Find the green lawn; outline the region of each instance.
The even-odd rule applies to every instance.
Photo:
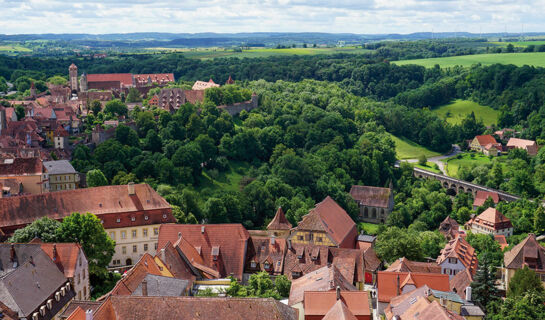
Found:
[[[210,170],[203,170],[203,173],[199,181],[199,185],[195,189],[196,191],[206,193],[212,193],[216,190],[235,191],[240,191],[240,182],[244,176],[244,174],[250,169],[250,164],[245,162],[231,161],[229,169],[225,172],[219,172],[216,177],[212,177],[212,174]]]
[[[480,63],[484,65],[489,65],[497,63],[506,64],[513,64],[519,66],[528,65],[545,67],[545,52],[535,52],[531,53],[512,53],[490,54],[484,54],[436,58],[422,59],[395,61],[391,62],[400,65],[412,64],[421,65],[428,68],[436,65],[437,64],[443,68],[452,67],[459,65],[465,67],[469,67],[475,64]]]
[[[364,229],[366,234],[376,235],[378,231],[379,225],[380,224],[376,224],[364,222],[360,222],[358,223],[359,229]]]
[[[32,50],[28,48],[19,45],[15,45],[0,45],[0,51],[5,51],[22,52],[32,52]]]
[[[484,125],[488,126],[497,123],[499,111],[495,110],[490,107],[481,105],[475,102],[466,100],[457,100],[453,102],[453,103],[439,107],[433,110],[440,118],[445,119],[452,124],[460,124],[465,117],[473,111],[475,113],[476,119],[482,119],[484,124]]]
[[[435,152],[428,149],[418,144],[403,137],[397,137],[390,134],[391,138],[395,141],[396,149],[397,159],[415,159],[423,154],[428,158],[440,155],[440,153]]]
[[[446,170],[448,175],[452,177],[457,177],[458,170],[462,166],[468,166],[485,164],[493,162],[489,157],[480,153],[465,153],[460,155],[460,159],[456,156],[443,160],[442,161],[446,163]],[[471,157],[472,154],[475,157]]]
[[[435,168],[435,164],[431,162],[427,162],[425,166],[420,165],[417,163],[414,164],[414,166],[425,170],[440,174],[442,174],[441,170]]]

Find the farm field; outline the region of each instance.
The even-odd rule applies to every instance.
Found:
[[[395,61],[391,62],[400,65],[414,64],[423,66],[428,68],[433,67],[437,64],[443,68],[447,68],[456,66],[469,67],[475,64],[480,63],[484,65],[489,65],[498,63],[503,64],[513,64],[519,66],[528,65],[540,67],[545,67],[545,52],[534,52],[530,53],[512,53],[490,54],[471,55],[435,58],[409,60]]]
[[[439,153],[435,152],[428,149],[414,142],[402,137],[401,138],[390,134],[391,138],[395,141],[396,149],[397,159],[415,159],[424,154],[428,158],[441,155]]]
[[[462,166],[467,166],[487,164],[492,162],[489,157],[480,153],[464,153],[441,161],[446,162],[446,170],[448,175],[452,177],[457,177],[458,170]]]
[[[492,43],[501,46],[505,47],[509,44],[513,44],[516,47],[526,47],[530,45],[534,45],[537,46],[545,44],[545,40],[538,40],[534,41],[526,41],[506,42],[490,42]]]
[[[5,51],[12,52],[32,52],[32,50],[28,48],[18,45],[0,45],[0,51],[5,52]]]
[[[481,105],[475,102],[466,100],[455,100],[453,103],[439,107],[433,110],[440,118],[445,119],[451,124],[460,124],[465,117],[473,111],[477,120],[482,119],[484,124],[484,125],[488,126],[497,123],[499,111],[495,110],[490,107]]]

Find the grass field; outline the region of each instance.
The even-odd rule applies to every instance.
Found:
[[[32,52],[32,50],[28,48],[18,45],[0,45],[0,51],[4,51],[23,52]]]
[[[433,110],[440,118],[445,119],[452,124],[460,124],[465,117],[473,111],[475,113],[476,119],[482,119],[484,124],[484,125],[488,126],[497,123],[499,111],[493,109],[487,106],[483,106],[475,102],[466,100],[457,100],[453,102],[453,103],[439,107]]]
[[[442,174],[441,170],[435,168],[435,164],[431,162],[427,162],[425,166],[420,165],[417,163],[412,164],[416,167],[420,168],[424,170],[430,171],[435,173]]]
[[[479,153],[465,153],[460,155],[460,159],[458,159],[458,156],[453,157],[443,160],[446,164],[446,168],[447,174],[452,177],[457,177],[458,170],[462,166],[469,166],[486,164],[491,163],[491,159],[487,156]],[[471,157],[472,154],[475,157]]]
[[[188,49],[170,48],[147,48],[151,51],[170,51],[183,52],[187,57],[197,59],[209,59],[225,57],[253,58],[288,55],[307,55],[330,54],[340,53],[359,54],[371,51],[370,50],[359,48],[351,47],[335,48],[290,48],[286,49],[264,48],[254,48],[238,52],[229,49],[217,48]]]
[[[230,163],[230,167],[227,171],[218,173],[216,177],[210,170],[204,170],[203,174],[200,178],[199,184],[195,191],[203,193],[212,193],[216,190],[235,191],[240,191],[240,182],[243,177],[245,172],[249,171],[250,166],[248,163],[231,161]]]
[[[545,44],[545,40],[538,40],[534,41],[527,41],[507,42],[490,42],[492,43],[501,46],[505,47],[509,44],[513,44],[516,47],[526,47],[530,45],[534,45],[537,46]]]
[[[366,230],[365,231],[366,234],[376,235],[378,231],[379,225],[380,224],[376,224],[364,222],[359,222],[358,224],[360,229]]]
[[[415,159],[424,154],[427,158],[432,157],[440,155],[440,153],[435,152],[428,149],[418,144],[407,139],[402,137],[401,138],[390,134],[395,143],[396,147],[396,153],[398,159]]]
[[[400,65],[412,64],[421,65],[428,68],[433,67],[437,64],[444,68],[458,66],[469,67],[475,64],[480,63],[484,65],[489,65],[498,63],[505,64],[513,64],[518,66],[529,65],[541,67],[545,67],[545,52],[534,52],[532,53],[512,53],[490,54],[485,54],[435,58],[409,60],[395,61],[391,62]]]

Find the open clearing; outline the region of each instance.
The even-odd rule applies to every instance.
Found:
[[[513,64],[519,66],[528,65],[541,67],[545,67],[545,52],[535,52],[531,53],[512,53],[490,54],[484,54],[448,57],[410,60],[395,61],[391,62],[399,65],[414,64],[423,66],[428,68],[433,67],[437,64],[443,68],[458,66],[468,67],[480,63],[484,65],[489,65],[498,63],[501,64]]]
[[[426,162],[426,165],[424,166],[421,165],[417,163],[412,164],[414,165],[414,166],[419,168],[425,170],[439,174],[443,174],[442,170],[436,169],[435,163],[430,162]]]
[[[400,138],[390,134],[391,138],[395,141],[396,149],[397,159],[415,159],[424,154],[428,158],[441,155],[440,153],[432,151],[418,144],[403,137]]]
[[[367,234],[376,235],[378,232],[379,224],[376,224],[364,222],[359,222],[358,224],[360,228],[361,229],[365,230],[366,235]]]
[[[442,161],[446,163],[447,174],[452,177],[458,177],[457,175],[458,171],[461,166],[470,166],[486,164],[491,163],[491,159],[487,156],[480,153],[465,153],[446,159]]]
[[[475,102],[466,100],[455,100],[453,103],[439,107],[432,111],[440,117],[440,118],[445,119],[451,124],[460,124],[465,117],[473,111],[477,120],[482,119],[485,126],[489,126],[498,122],[499,111],[487,106],[483,106]]]
[[[18,45],[0,45],[0,51],[17,52],[32,52],[32,50],[28,48]]]

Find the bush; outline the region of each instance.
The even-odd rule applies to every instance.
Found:
[[[418,164],[422,166],[426,166],[427,162],[427,158],[423,153],[419,158],[418,160]]]

